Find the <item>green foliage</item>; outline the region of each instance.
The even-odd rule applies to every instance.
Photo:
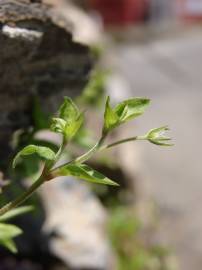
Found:
[[[13,209],[1,216],[0,217],[0,222],[4,222],[14,218],[17,216],[27,213],[33,210],[34,209],[33,206],[23,206]]]
[[[77,119],[80,113],[79,110],[76,105],[72,100],[71,98],[67,97],[65,97],[64,101],[59,110],[59,117],[66,121],[67,122],[72,122],[76,119]]]
[[[89,82],[85,88],[82,95],[78,98],[78,102],[82,104],[92,106],[90,107],[95,107],[100,106],[103,100],[104,96],[104,91],[105,87],[106,79],[108,75],[108,72],[104,71],[95,71],[97,72],[93,73]]]
[[[163,247],[152,245],[143,241],[141,235],[143,232],[143,228],[138,218],[136,218],[134,210],[130,210],[125,207],[118,207],[111,212],[108,226],[108,230],[111,241],[118,258],[118,270],[169,270],[170,268],[165,259],[169,256],[169,252]],[[146,233],[144,230],[144,235]]]
[[[115,186],[118,186],[118,184],[99,172],[85,164],[96,152],[113,147],[119,144],[137,140],[146,140],[159,145],[170,145],[166,142],[170,139],[162,134],[168,129],[165,127],[151,130],[145,136],[135,136],[128,138],[109,144],[105,144],[106,137],[116,127],[143,114],[148,106],[150,101],[145,98],[132,98],[124,101],[111,108],[109,96],[107,99],[105,108],[104,119],[101,136],[95,144],[85,153],[57,167],[57,163],[65,150],[66,145],[76,136],[78,136],[79,132],[84,120],[83,114],[78,108],[76,104],[70,98],[66,97],[58,112],[58,117],[53,117],[50,129],[54,132],[61,134],[62,139],[59,149],[55,153],[50,147],[42,146],[35,144],[31,144],[23,148],[16,156],[13,161],[13,168],[15,168],[17,163],[21,157],[28,157],[35,154],[44,160],[44,164],[43,169],[37,175],[37,180],[21,195],[15,200],[9,203],[0,209],[0,222],[5,221],[17,215],[27,212],[30,208],[15,208],[18,206],[30,197],[44,182],[49,181],[59,176],[73,176],[84,180],[93,183]],[[15,253],[16,249],[13,239],[15,237],[22,233],[20,229],[12,225],[0,223],[0,243]],[[137,252],[131,259],[132,270],[144,269],[139,266],[142,266],[149,255],[142,253],[139,256]],[[130,222],[125,226],[123,222],[127,219],[120,217],[119,223],[122,225],[115,228],[116,230],[120,230],[120,238],[123,225],[125,228],[123,233],[130,236],[136,229],[136,223]],[[88,89],[92,89],[101,83],[99,80],[91,84]],[[39,122],[39,126],[45,126],[43,122]],[[116,237],[112,239],[116,242]],[[121,264],[125,262],[122,260]],[[124,268],[129,270],[130,268]]]
[[[64,119],[60,118],[52,118],[52,123],[50,129],[54,132],[63,134],[65,132],[66,122]]]
[[[15,168],[18,161],[20,157],[24,156],[28,156],[34,154],[36,154],[42,158],[46,159],[47,160],[54,160],[55,158],[55,154],[50,148],[41,146],[33,145],[29,145],[25,147],[16,155],[16,156],[13,161],[13,168]]]
[[[149,99],[141,98],[136,98],[125,100],[126,101],[120,103],[114,108],[113,109],[110,105],[110,98],[108,97],[106,102],[104,118],[104,123],[103,134],[107,134],[110,131],[116,127],[143,114],[148,106],[150,102],[150,100]]]
[[[17,251],[16,245],[15,244],[13,240],[13,239],[21,234],[22,234],[22,230],[16,226],[13,225],[0,223],[0,244],[2,245],[11,251],[11,252],[16,253]]]
[[[34,124],[34,127],[35,131],[43,129],[47,129],[49,126],[48,119],[48,115],[43,111],[41,106],[40,103],[39,99],[36,97],[34,97],[33,102],[32,116]]]
[[[71,175],[81,179],[83,179],[89,182],[100,184],[112,185],[113,186],[117,186],[119,185],[115,182],[111,180],[102,174],[93,169],[85,164],[70,164],[61,168],[59,172],[59,175],[64,176]]]
[[[76,105],[71,99],[66,97],[64,101],[59,110],[59,118],[53,118],[52,121],[51,130],[55,132],[60,133],[64,136],[66,141],[68,141],[72,139],[76,134],[80,128],[83,123],[84,117],[83,118],[83,113],[80,112]]]
[[[18,227],[17,226],[5,223],[3,223],[18,216],[24,214],[33,210],[33,207],[31,206],[23,206],[25,207],[20,207],[13,209],[1,216],[0,217],[0,244],[12,252],[15,253],[17,252],[17,248],[13,240],[13,238],[14,238],[22,234],[22,230]]]
[[[111,108],[110,103],[110,99],[108,96],[106,103],[104,117],[104,125],[103,134],[106,134],[107,133],[114,128],[119,125],[119,118],[115,111]]]

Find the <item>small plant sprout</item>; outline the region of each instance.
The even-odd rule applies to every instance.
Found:
[[[70,98],[66,97],[58,112],[58,116],[53,118],[50,128],[51,131],[61,134],[62,140],[61,144],[57,152],[47,147],[36,145],[29,145],[22,149],[16,156],[13,161],[13,169],[17,166],[19,159],[35,154],[44,161],[42,170],[39,178],[29,187],[27,191],[14,200],[3,206],[0,210],[0,221],[7,217],[11,210],[14,211],[15,208],[23,203],[43,184],[59,176],[72,176],[94,183],[116,186],[119,186],[116,182],[110,179],[99,172],[88,166],[85,162],[91,158],[96,153],[123,143],[139,140],[146,140],[154,144],[162,146],[170,146],[170,138],[163,135],[169,129],[166,127],[162,127],[150,130],[145,136],[136,136],[107,144],[105,144],[105,140],[111,131],[122,124],[140,116],[144,113],[150,102],[150,100],[145,98],[132,98],[124,101],[118,104],[113,108],[110,104],[110,98],[108,97],[106,102],[104,116],[104,122],[100,138],[96,144],[84,154],[73,159],[62,165],[58,166],[56,165],[67,145],[76,135],[83,124],[84,120],[84,115]],[[0,240],[4,242],[11,250],[15,251],[15,247],[13,244],[12,239],[8,237],[8,238]],[[21,231],[10,227],[10,236],[15,236],[21,233]],[[1,223],[0,226],[4,226]]]
[[[148,140],[150,142],[157,145],[164,146],[172,146],[174,145],[170,143],[171,139],[170,137],[165,136],[166,131],[170,130],[169,129],[168,126],[163,126],[163,127],[152,129],[145,135],[143,136],[139,136],[138,139]]]

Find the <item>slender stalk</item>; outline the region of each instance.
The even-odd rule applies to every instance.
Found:
[[[63,136],[62,141],[62,142],[58,151],[56,154],[56,159],[55,157],[54,164],[52,166],[59,160],[64,149],[67,144],[67,140],[66,140],[65,136]]]
[[[86,153],[80,156],[73,161],[76,163],[82,163],[89,159],[95,152],[99,151],[103,144],[106,137],[107,136],[103,136],[98,142],[98,144],[97,142],[93,148],[92,148]]]
[[[102,146],[100,149],[100,151],[107,150],[105,149],[111,148],[118,145],[129,142],[137,140],[139,138],[136,136],[134,137],[133,137],[121,140],[118,141],[107,145]]]
[[[103,146],[104,141],[106,137],[107,136],[103,136],[96,145],[92,148],[86,153],[73,160],[69,161],[69,162],[59,166],[50,170],[50,166],[51,168],[55,163],[59,159],[66,144],[66,141],[63,137],[63,141],[61,145],[61,146],[56,155],[56,159],[53,164],[49,164],[49,167],[45,166],[44,168],[41,176],[29,189],[16,199],[14,201],[10,202],[4,206],[0,209],[0,216],[6,213],[24,202],[47,180],[45,176],[47,171],[49,170],[50,174],[54,172],[57,172],[57,170],[66,165],[73,163],[82,163],[89,159],[95,152],[100,151],[128,142],[134,141],[138,139],[139,140],[144,139],[142,138],[137,136],[125,139],[106,145]]]
[[[133,141],[138,140],[142,140],[144,139],[138,136],[134,136],[136,137],[131,137],[126,139],[120,140],[116,142],[107,145],[103,145],[103,143],[105,139],[105,137],[100,139],[100,141],[92,148],[86,153],[81,156],[78,157],[78,158],[70,160],[70,161],[61,165],[57,167],[52,169],[50,173],[57,172],[57,170],[65,166],[76,162],[78,163],[82,163],[89,159],[94,153],[98,151],[102,151],[124,143]]]
[[[64,166],[74,163],[82,163],[91,158],[91,157],[95,152],[99,151],[99,150],[103,144],[106,137],[107,136],[103,136],[99,141],[99,142],[94,145],[89,151],[80,156],[75,159],[73,159],[59,166],[54,168],[51,171],[50,169],[50,173],[56,172],[56,171]]]
[[[14,201],[10,202],[4,206],[0,209],[0,216],[15,208],[21,204],[25,201],[44,183],[45,179],[41,176],[38,180],[33,183],[30,188],[21,195],[16,199]]]
[[[17,206],[21,204],[29,198],[47,179],[44,176],[48,170],[54,166],[54,165],[59,159],[60,158],[66,144],[66,140],[64,136],[63,137],[62,142],[60,147],[56,155],[56,157],[53,163],[51,162],[46,164],[43,170],[40,178],[31,185],[31,187],[16,199],[14,201],[10,202],[1,208],[0,209],[0,216],[6,213],[12,209],[17,207]]]

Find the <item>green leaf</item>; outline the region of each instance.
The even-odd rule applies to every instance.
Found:
[[[28,145],[19,152],[16,156],[13,161],[13,168],[15,168],[18,161],[20,157],[24,156],[33,155],[31,154],[36,154],[42,158],[43,158],[47,160],[54,160],[56,155],[55,154],[50,148],[41,146],[33,145]]]
[[[52,122],[50,127],[51,131],[58,133],[62,133],[63,135],[65,128],[65,127],[67,123],[66,121],[61,118],[52,118]]]
[[[16,208],[12,210],[11,210],[5,214],[1,216],[0,217],[0,222],[4,222],[11,219],[16,217],[17,216],[24,214],[33,210],[34,209],[33,206],[23,206]]]
[[[14,225],[0,223],[0,241],[6,239],[13,238],[21,234],[22,234],[22,230],[16,226]]]
[[[80,113],[76,105],[72,100],[71,98],[67,97],[65,97],[64,101],[59,110],[59,117],[66,121],[66,122],[70,122],[70,123],[74,121],[76,119],[77,119]]]
[[[104,184],[108,185],[119,186],[117,183],[111,180],[102,174],[98,172],[90,167],[84,164],[70,164],[61,168],[59,172],[59,175],[64,176],[71,175],[79,178],[93,183]]]
[[[105,134],[109,132],[109,131],[122,124],[139,116],[143,114],[145,110],[148,106],[150,102],[150,100],[145,98],[134,98],[126,100],[125,101],[120,103],[114,108],[113,109],[110,105],[110,100],[108,96],[106,103],[104,117],[104,124],[103,133]]]
[[[67,140],[67,141],[73,138],[76,134],[80,128],[83,122],[83,114],[79,112],[79,110],[76,105],[70,98],[66,97],[65,98],[65,99],[59,110],[59,118],[53,118],[52,121],[51,130],[58,133],[62,133]]]
[[[120,123],[124,123],[125,122],[135,118],[143,114],[148,106],[150,102],[150,100],[145,98],[134,98],[126,100],[125,101],[120,103],[116,106],[114,110],[120,120]]]
[[[13,240],[11,239],[2,239],[4,240],[0,240],[0,245],[4,246],[6,248],[12,252],[13,253],[17,253],[17,248]]]
[[[64,134],[67,140],[69,140],[73,138],[76,134],[80,128],[83,123],[84,118],[83,114],[81,114],[71,123],[69,123],[67,122],[65,127]]]
[[[17,251],[16,245],[15,244],[12,239],[13,238],[18,236],[22,234],[22,230],[16,226],[14,225],[0,223],[0,244],[2,245],[11,251],[11,252],[16,253]]]
[[[105,108],[104,119],[104,127],[103,132],[106,133],[110,131],[112,129],[116,127],[119,123],[119,118],[115,112],[113,110],[110,105],[110,98],[108,95]]]

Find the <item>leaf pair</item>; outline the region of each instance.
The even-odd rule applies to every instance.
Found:
[[[51,130],[55,132],[63,134],[63,135],[67,141],[71,140],[76,134],[80,128],[84,120],[83,113],[80,112],[76,105],[70,98],[66,97],[65,98],[65,99],[59,110],[59,116],[58,118],[54,118],[52,119]]]
[[[22,234],[22,230],[16,226],[14,225],[2,223],[17,216],[21,215],[30,211],[34,208],[30,206],[23,206],[25,207],[20,207],[12,210],[5,214],[0,217],[0,244],[2,245],[11,251],[11,252],[16,253],[17,251],[17,249],[13,239],[14,238]]]
[[[13,238],[22,234],[22,230],[16,226],[14,225],[0,223],[0,244],[2,245],[11,251],[11,252],[16,253],[17,251],[16,245],[15,244],[13,240]]]
[[[124,123],[137,117],[143,114],[145,110],[148,106],[150,102],[150,100],[145,98],[136,98],[125,100],[126,101],[120,103],[114,108],[113,109],[110,105],[110,99],[108,96],[106,103],[104,117],[104,121],[103,134],[107,134],[109,132],[113,129]]]
[[[58,173],[61,176],[72,175],[90,182],[102,184],[113,185],[119,185],[114,182],[100,173],[94,170],[85,164],[74,163],[65,166],[60,169]],[[33,145],[29,145],[20,151],[15,158],[13,162],[14,169],[20,157],[29,155],[36,154],[42,158],[46,159],[47,160],[54,160],[56,156],[54,152],[49,148],[40,146]],[[1,218],[0,216],[0,220],[1,222]]]

